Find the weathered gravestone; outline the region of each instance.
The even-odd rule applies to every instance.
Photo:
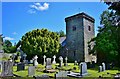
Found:
[[[25,70],[25,64],[23,63],[18,63],[17,66],[17,71],[24,70]]]
[[[28,69],[28,76],[34,76],[35,74],[35,66],[29,66]]]
[[[55,79],[62,79],[66,77],[67,77],[67,71],[61,71],[55,74]]]
[[[46,60],[46,56],[44,54],[43,59],[44,59],[43,65],[46,65],[46,61],[45,60]]]
[[[99,72],[102,72],[102,66],[99,66]]]
[[[36,54],[35,57],[33,59],[33,66],[38,66],[38,61],[37,63],[38,56]]]
[[[54,54],[53,59],[53,60],[52,64],[56,64],[56,60],[55,62],[56,56]]]
[[[65,61],[64,66],[68,66],[67,60],[69,59],[66,57],[65,56]]]
[[[62,67],[63,61],[63,59],[61,55],[59,58],[60,61],[59,66]]]
[[[87,64],[85,62],[81,62],[79,66],[80,68],[80,75],[86,75],[87,73]]]
[[[91,67],[94,68],[95,68],[95,61],[92,61],[92,63]]]
[[[35,79],[50,79],[49,75],[44,74],[44,75],[39,76],[35,76]]]
[[[33,64],[33,60],[30,60],[30,64]]]
[[[46,61],[46,70],[52,69],[51,60],[51,58],[47,58]]]
[[[102,63],[102,71],[105,71],[105,63]]]
[[[7,76],[13,76],[13,64],[12,60],[7,60],[9,61],[2,61],[2,71],[1,76],[4,76],[2,77]]]
[[[74,65],[77,65],[78,64],[76,60],[75,59]]]

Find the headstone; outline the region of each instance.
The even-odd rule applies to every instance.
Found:
[[[102,66],[99,66],[99,72],[102,72]]]
[[[34,76],[35,74],[35,66],[29,66],[28,69],[28,76]]]
[[[33,59],[33,66],[37,66],[38,65],[37,58],[38,60],[38,56],[36,54],[35,57]]]
[[[33,60],[30,60],[30,64],[33,64]]]
[[[69,65],[67,63],[68,58],[66,56],[65,58],[65,62],[64,66],[65,66]]]
[[[88,69],[91,68],[91,62],[87,62],[87,67]]]
[[[94,68],[95,68],[95,61],[92,61],[92,63],[91,67]]]
[[[43,59],[44,59],[43,65],[46,65],[46,61],[45,60],[46,60],[46,56],[44,54]]]
[[[77,65],[77,61],[75,59],[74,65]]]
[[[2,61],[2,71],[1,76],[4,76],[2,77],[7,76],[13,76],[13,64],[12,60],[7,60],[9,61]]]
[[[67,77],[67,71],[61,71],[55,74],[55,78],[58,79],[56,78],[62,79],[66,77]]]
[[[27,56],[24,52],[23,57],[23,62],[26,63],[26,58]]]
[[[59,66],[61,67],[63,63],[63,59],[61,55],[59,58],[60,61]]]
[[[105,63],[102,63],[102,71],[105,71]]]
[[[80,75],[88,74],[87,73],[87,64],[85,62],[81,62],[79,66],[80,68]]]
[[[56,60],[55,62],[56,56],[54,54],[53,59],[53,60],[52,64],[56,64]]]
[[[25,70],[25,64],[23,63],[18,63],[17,66],[17,71],[24,70]]]
[[[52,69],[51,60],[51,58],[47,58],[46,61],[46,70]]]

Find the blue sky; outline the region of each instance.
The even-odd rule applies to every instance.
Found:
[[[107,5],[103,3],[97,2],[38,2],[40,3],[34,2],[3,2],[2,5],[2,32],[5,37],[5,39],[7,39],[11,40],[12,43],[18,42],[25,33],[34,29],[37,29],[46,28],[51,31],[57,31],[64,30],[62,31],[66,32],[66,26],[65,21],[64,19],[69,16],[82,12],[84,12],[95,18],[95,32],[97,35],[97,28],[99,24],[100,19],[100,15],[103,11],[107,9]]]

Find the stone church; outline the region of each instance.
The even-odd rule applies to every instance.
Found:
[[[96,63],[96,56],[92,55],[89,54],[89,49],[92,49],[94,45],[94,41],[93,43],[90,43],[90,47],[88,47],[88,43],[91,39],[95,37],[94,27],[95,19],[87,14],[83,12],[78,14],[65,18],[66,26],[66,37],[61,37],[60,39],[62,47],[61,51],[60,49],[61,54],[63,57],[67,56],[69,60],[75,61],[76,59],[79,63],[81,61],[90,62],[95,61]]]

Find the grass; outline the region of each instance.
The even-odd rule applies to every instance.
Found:
[[[107,77],[113,77],[113,73],[114,74],[118,73],[118,70],[117,69],[113,70],[107,70],[103,72],[98,72],[98,66],[97,66],[94,68],[88,69],[87,72],[88,70],[88,75],[84,77],[87,77],[85,78],[92,77],[100,77],[98,76]],[[55,66],[58,66],[58,64],[54,65],[52,65],[52,68],[56,70],[58,72],[60,70],[62,70],[66,71],[64,70],[69,71],[78,72],[79,74],[80,71],[79,66],[74,66],[74,64],[72,63],[68,63],[68,66],[64,66],[59,69],[59,70],[55,68],[57,67]],[[49,77],[54,77],[54,76],[56,72],[54,73],[48,73],[42,72],[45,70],[45,66],[44,66],[40,64],[39,64],[37,68],[36,69],[35,75],[41,75],[45,74],[51,76]],[[15,74],[23,77],[27,77],[28,75],[28,66],[25,66],[25,70],[21,71],[17,71],[17,66],[14,66],[13,69],[13,73]]]

